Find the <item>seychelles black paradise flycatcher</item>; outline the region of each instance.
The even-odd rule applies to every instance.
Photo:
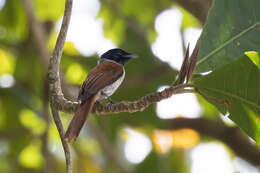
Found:
[[[65,135],[65,137],[69,141],[75,140],[78,136],[88,116],[91,112],[93,106],[96,101],[106,98],[109,99],[110,103],[114,103],[113,102],[110,97],[117,89],[120,85],[125,77],[125,73],[124,66],[126,62],[133,58],[135,58],[138,56],[126,52],[120,49],[111,49],[103,54],[98,61],[98,65],[93,68],[88,74],[86,79],[82,85],[78,97],[79,102],[80,100],[80,105],[77,109],[73,118],[70,123]]]

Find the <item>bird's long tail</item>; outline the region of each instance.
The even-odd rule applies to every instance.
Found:
[[[65,134],[65,137],[69,142],[76,139],[78,136],[83,126],[86,121],[88,116],[91,112],[93,106],[96,100],[96,96],[94,95],[82,103],[81,104],[78,108],[73,118],[70,123],[68,128]]]

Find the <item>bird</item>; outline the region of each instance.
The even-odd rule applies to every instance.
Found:
[[[80,104],[76,111],[74,116],[71,121],[65,134],[65,138],[68,142],[75,141],[79,134],[90,113],[95,102],[98,102],[103,99],[109,99],[110,105],[115,103],[110,97],[118,88],[124,80],[125,75],[125,71],[124,67],[125,63],[134,58],[137,58],[138,56],[134,54],[131,54],[123,50],[118,48],[114,48],[109,50],[103,54],[101,56],[98,61],[97,65],[92,69],[91,69],[81,87],[78,96],[78,100]]]

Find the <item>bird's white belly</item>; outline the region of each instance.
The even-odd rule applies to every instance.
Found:
[[[107,86],[100,91],[102,92],[108,96],[110,96],[116,91],[123,81],[125,76],[125,72],[123,72],[123,74],[118,80],[111,84],[112,85]],[[105,96],[101,94],[99,100],[106,98]]]

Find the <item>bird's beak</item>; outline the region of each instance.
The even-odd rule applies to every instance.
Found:
[[[131,59],[134,58],[138,58],[139,56],[135,54],[130,54],[126,55],[123,57]]]

